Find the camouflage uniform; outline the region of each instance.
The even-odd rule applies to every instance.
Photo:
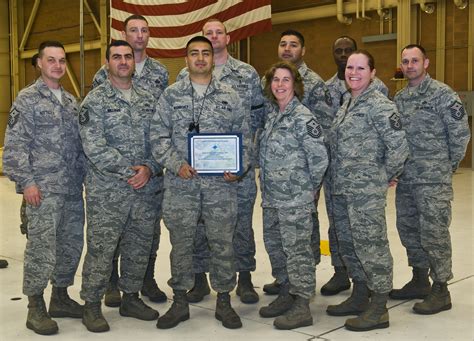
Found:
[[[314,257],[311,246],[311,237],[313,225],[314,205],[314,197],[319,189],[328,164],[328,156],[323,140],[323,132],[321,126],[316,120],[311,112],[295,97],[288,104],[283,113],[275,106],[269,115],[260,139],[260,173],[264,228],[264,241],[272,266],[272,274],[280,284],[289,283],[290,287],[290,293],[309,299],[315,291]]]
[[[181,166],[187,162],[188,154],[188,136],[189,126],[193,120],[193,91],[189,77],[186,77],[167,88],[159,100],[151,131],[151,138],[154,157],[166,167],[163,212],[163,219],[169,231],[172,246],[171,257],[171,278],[168,283],[175,290],[189,290],[194,286],[193,263],[193,247],[198,221],[201,217],[205,220],[206,234],[211,252],[210,271],[211,286],[218,292],[229,292],[235,287],[235,272],[232,242],[237,216],[237,183],[227,183],[222,176],[200,176],[189,179],[182,179],[177,175]],[[242,132],[244,139],[244,169],[248,167],[250,132],[238,94],[227,85],[212,78],[205,95],[194,95],[194,103],[199,103],[194,110],[203,106],[198,121],[201,133],[219,133]]]
[[[356,282],[365,282],[374,293],[385,294],[392,289],[393,263],[388,243],[385,216],[386,195],[389,181],[400,174],[408,154],[408,147],[397,110],[395,105],[371,84],[360,96],[345,103],[338,112],[330,132],[331,158],[331,173],[332,177],[331,190],[333,202],[335,227],[341,255],[351,278]]]
[[[255,271],[256,266],[255,255],[255,242],[252,221],[253,212],[257,191],[255,180],[255,172],[254,165],[256,164],[255,155],[252,158],[253,163],[252,167],[242,179],[237,184],[238,205],[237,222],[233,241],[234,249],[236,271]],[[244,110],[244,115],[250,119],[252,134],[252,141],[255,141],[255,135],[257,130],[263,128],[264,102],[258,74],[252,66],[234,58],[229,55],[218,80],[231,86],[237,93],[241,99]],[[195,254],[193,260],[193,268],[195,273],[209,272],[209,265],[210,253],[205,235],[205,224],[200,223],[198,226],[195,241]],[[180,73],[177,78],[178,80],[184,78],[187,74],[187,70],[185,67]]]
[[[449,228],[451,217],[451,200],[453,199],[452,176],[464,156],[470,136],[467,115],[457,94],[446,85],[427,76],[416,88],[407,87],[398,92],[394,99],[400,113],[410,150],[410,156],[398,183],[396,193],[397,227],[401,240],[407,251],[409,266],[432,269],[430,275],[435,282],[446,282],[452,278],[451,247]]]
[[[334,227],[330,190],[331,186],[330,175],[328,171],[325,178],[324,188],[325,192],[326,207],[329,223],[328,233],[331,256],[331,262],[334,267],[340,267],[344,266],[339,250],[338,246],[336,233]],[[336,73],[333,77],[326,81],[326,83],[331,95],[334,112],[337,112],[344,102],[345,102],[351,98],[350,90],[347,87],[345,80],[341,80],[338,78]],[[386,86],[379,78],[375,77],[373,83],[376,89],[388,97],[389,91]]]
[[[142,70],[140,74],[134,73],[132,79],[134,85],[152,94],[157,101],[166,87],[168,86],[169,76],[166,67],[156,60],[147,56]],[[160,223],[162,210],[162,203],[163,195],[162,191],[163,187],[163,176],[158,177],[159,188],[156,203],[158,207],[158,217],[154,231],[153,240],[150,256],[152,258],[156,258],[156,254],[159,247],[161,231]],[[95,88],[104,82],[108,77],[108,72],[104,64],[97,72],[94,77],[92,84],[92,88]],[[118,256],[118,249],[114,259],[117,259],[119,255]]]
[[[140,74],[134,73],[132,77],[133,84],[151,93],[155,98],[157,100],[168,85],[169,81],[169,76],[166,67],[158,61],[147,56],[145,59],[145,63]],[[92,84],[92,88],[96,88],[108,78],[108,72],[105,65],[103,65],[94,76]]]
[[[163,171],[152,157],[149,139],[150,123],[155,110],[155,99],[147,92],[133,86],[130,103],[125,99],[122,93],[107,80],[101,85],[89,93],[82,103],[80,117],[80,132],[85,153],[88,159],[88,173],[86,179],[87,225],[87,252],[84,263],[81,298],[90,302],[100,301],[106,289],[112,268],[112,259],[120,237],[121,275],[118,285],[119,289],[127,293],[137,293],[141,288],[150,253],[154,228],[157,218],[157,192],[160,188],[158,175]],[[147,185],[135,191],[126,181],[136,173],[130,168],[136,165],[147,165],[153,173]]]
[[[303,79],[304,89],[304,95],[301,103],[309,109],[314,115],[323,128],[323,133],[326,134],[330,127],[335,114],[335,112],[332,107],[332,99],[329,91],[321,77],[307,66],[305,62],[303,62],[298,68],[298,70]],[[315,200],[315,209],[313,215],[313,231],[311,235],[312,245],[311,245],[313,252],[316,265],[320,263],[321,256],[320,251],[320,233],[317,206],[319,198],[319,193]],[[265,79],[263,76],[262,81],[262,89],[265,85]]]
[[[11,109],[7,128],[3,158],[3,172],[14,182],[21,193],[27,186],[36,185],[40,190],[43,198],[38,208],[28,205],[26,209],[28,220],[28,239],[25,251],[23,293],[28,296],[41,295],[46,287],[50,278],[53,285],[59,287],[66,287],[72,285],[82,252],[83,244],[84,209],[82,195],[82,186],[85,173],[85,159],[80,140],[77,123],[78,105],[73,96],[61,88],[62,105],[40,77],[34,84],[20,92]]]

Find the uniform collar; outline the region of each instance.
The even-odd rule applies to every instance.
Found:
[[[303,76],[305,76],[309,69],[308,68],[305,62],[303,60],[301,64],[298,68],[298,70],[300,74],[303,77],[301,78],[306,78]]]

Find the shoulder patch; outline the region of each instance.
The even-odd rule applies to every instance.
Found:
[[[450,106],[451,116],[456,120],[460,120],[464,117],[465,113],[465,110],[461,102],[457,101],[456,101]]]
[[[325,101],[327,105],[332,106],[333,102],[332,104],[332,99],[330,91],[329,91],[326,87],[324,91],[325,93]]]
[[[321,136],[322,132],[322,128],[320,124],[313,118],[308,121],[307,120],[306,126],[308,135],[314,138],[318,138]]]
[[[79,114],[79,124],[82,125],[86,125],[89,121],[89,114],[86,108],[81,108],[81,110]]]
[[[20,113],[14,106],[9,113],[8,124],[8,125],[11,129],[17,123]]]
[[[401,130],[402,128],[402,124],[400,116],[398,113],[394,112],[389,118],[390,126],[395,130]]]

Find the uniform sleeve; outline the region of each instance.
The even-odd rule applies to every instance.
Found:
[[[259,129],[263,129],[264,125],[265,107],[263,94],[259,77],[255,70],[252,74],[251,82],[252,92],[251,113],[252,131],[255,132]]]
[[[188,73],[186,66],[185,68],[181,69],[177,76],[176,77],[176,82],[177,82],[183,79]]]
[[[322,81],[317,81],[310,90],[309,97],[309,108],[316,116],[319,122],[325,131],[328,131],[331,126],[335,113],[331,94],[325,83]]]
[[[107,72],[104,67],[101,67],[96,73],[94,76],[91,87],[91,90],[97,87],[103,83],[107,78]]]
[[[323,127],[317,122],[315,118],[307,115],[296,121],[296,130],[301,146],[302,144],[303,151],[306,157],[306,161],[309,168],[311,179],[313,184],[313,188],[318,189],[320,188],[324,175],[328,166],[328,154],[327,149],[324,143]]]
[[[467,114],[459,97],[455,92],[448,88],[441,89],[442,93],[437,96],[438,102],[437,107],[440,111],[441,118],[444,124],[447,136],[447,142],[449,149],[449,155],[453,173],[457,169],[465,154],[468,143],[470,139],[470,133]]]
[[[252,156],[254,153],[252,139],[253,134],[252,134],[250,126],[251,125],[250,120],[245,113],[243,106],[239,97],[238,97],[236,92],[232,98],[232,104],[234,120],[232,127],[232,131],[242,133],[243,157],[243,162],[242,164],[244,173],[251,166],[252,162]]]
[[[110,146],[107,141],[104,129],[103,120],[98,109],[100,109],[100,105],[94,105],[86,99],[81,107],[80,116],[80,134],[85,155],[90,163],[100,172],[110,176],[118,178],[122,180],[127,180],[136,173],[130,168],[133,166],[132,162],[121,154],[119,150]]]
[[[409,149],[404,130],[403,130],[401,118],[395,106],[392,102],[390,105],[382,105],[378,108],[373,108],[372,111],[373,114],[372,119],[374,125],[385,147],[385,165],[388,178],[390,180],[394,179],[402,173],[405,162],[409,154]]]
[[[13,181],[19,186],[21,191],[27,187],[36,184],[32,165],[30,164],[29,151],[34,140],[35,129],[34,118],[34,109],[31,104],[29,107],[25,102],[23,96],[18,96],[10,111],[6,132],[3,155],[3,172]]]
[[[169,171],[177,175],[182,165],[187,163],[186,159],[182,157],[176,148],[172,140],[173,129],[171,123],[170,116],[173,112],[173,108],[168,102],[165,92],[160,98],[157,105],[156,110],[151,122],[150,133],[150,137],[152,153],[154,158]]]

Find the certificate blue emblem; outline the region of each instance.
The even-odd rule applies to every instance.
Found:
[[[188,151],[189,163],[200,175],[222,175],[225,171],[238,175],[242,174],[242,134],[238,133],[220,134],[201,133],[201,134],[190,133],[188,136]]]

